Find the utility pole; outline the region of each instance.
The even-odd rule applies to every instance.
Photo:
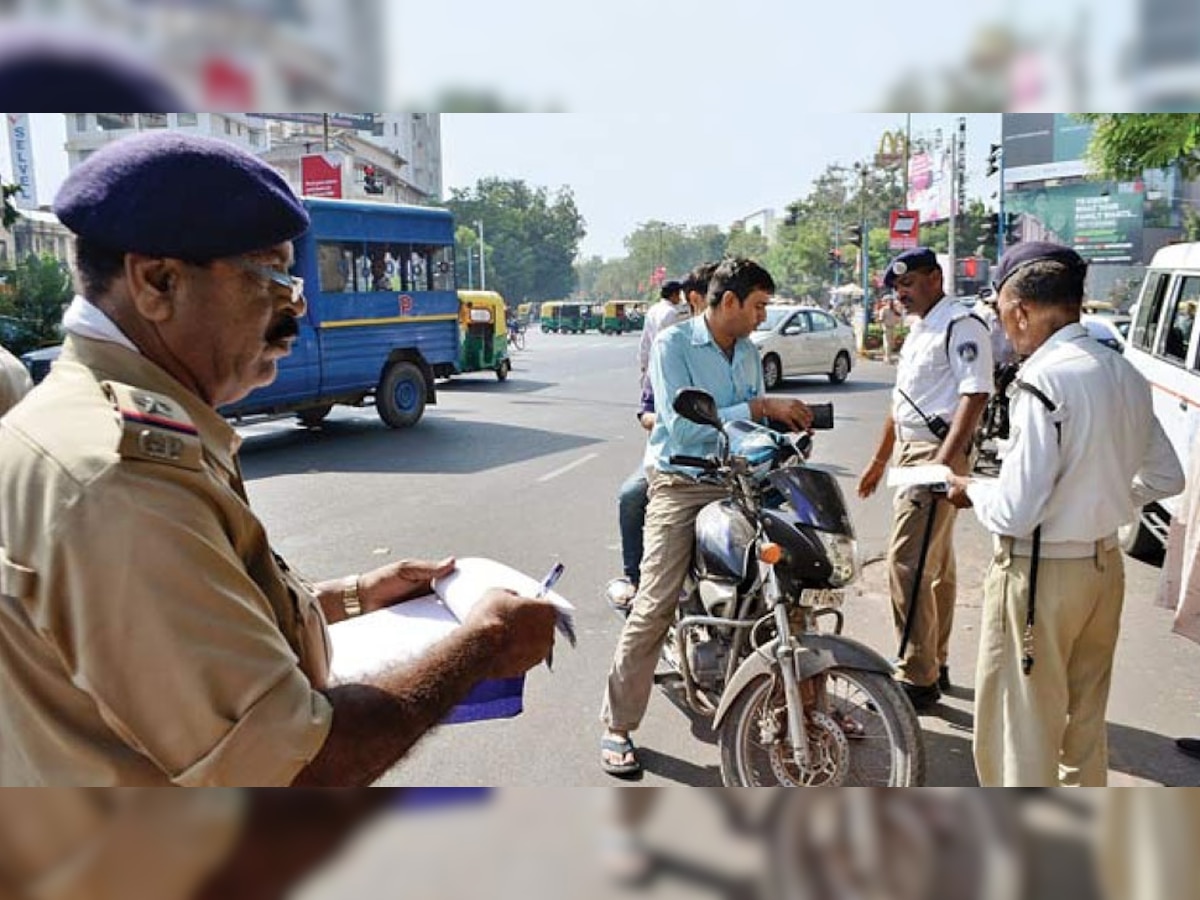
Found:
[[[484,233],[482,220],[477,220],[476,223],[478,232],[480,260],[480,290],[486,290],[486,276],[485,253]]]
[[[906,123],[904,147],[904,154],[902,174],[903,196],[902,202],[905,209],[908,209],[909,170],[910,158],[911,128],[912,113],[906,113]]]
[[[861,240],[860,255],[861,282],[863,309],[863,333],[865,341],[866,330],[871,321],[871,301],[869,287],[869,230],[866,218],[866,209],[865,205],[869,167],[866,162],[854,164],[861,177],[859,212]]]
[[[468,284],[467,286],[469,290],[474,288],[473,279],[473,257],[475,252],[473,248],[467,247],[468,275]]]

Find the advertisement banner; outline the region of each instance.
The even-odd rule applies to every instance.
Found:
[[[890,214],[889,229],[889,250],[903,250],[916,248],[920,245],[919,236],[919,213],[915,210],[892,210]]]
[[[1085,182],[1046,189],[1016,191],[1006,194],[1006,211],[1020,214],[1020,237],[1021,241],[1044,240],[1065,244],[1072,247],[1086,259],[1095,263],[1134,264],[1142,261],[1145,193],[1143,183]]]
[[[1005,171],[1004,178],[1006,184],[1017,184],[1030,181],[1081,176],[1087,174],[1086,152],[1092,133],[1092,124],[1078,121],[1070,114],[1056,113],[1003,114],[1002,122]]]
[[[915,154],[909,160],[909,190],[906,202],[907,209],[917,211],[921,224],[947,220],[954,212],[956,204],[952,187],[952,154],[949,144],[942,149]]]
[[[332,153],[328,154],[309,154],[301,157],[302,195],[313,197],[339,199],[343,197],[342,184],[342,158],[340,154]]]
[[[20,192],[13,196],[13,204],[18,208],[37,209],[37,193],[34,166],[34,158],[29,117],[27,113],[8,113],[7,118],[14,183],[20,188]]]

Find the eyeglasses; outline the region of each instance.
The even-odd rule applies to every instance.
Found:
[[[241,269],[266,279],[276,285],[289,291],[291,305],[298,305],[303,297],[304,293],[304,278],[290,275],[273,268],[256,263],[243,257],[235,257],[230,260]]]

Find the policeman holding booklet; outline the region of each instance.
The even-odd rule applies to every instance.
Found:
[[[874,494],[892,457],[899,468],[938,463],[964,475],[969,470],[973,433],[992,389],[991,345],[987,325],[961,303],[944,295],[942,271],[932,250],[921,247],[898,254],[888,266],[883,281],[914,320],[900,354],[893,401],[874,456],[859,478],[858,495],[864,498]],[[898,675],[901,685],[919,712],[936,705],[943,690],[949,689],[948,650],[956,597],[956,573],[952,542],[955,508],[939,500],[926,484],[899,489],[894,500],[892,532],[888,552],[889,580],[895,624],[900,645]]]

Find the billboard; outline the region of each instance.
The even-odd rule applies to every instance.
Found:
[[[8,113],[7,117],[10,145],[10,154],[14,180],[20,191],[13,198],[14,205],[20,208],[29,209],[37,209],[37,195],[32,140],[28,113]]]
[[[1064,113],[1003,114],[1002,124],[1004,163],[1004,180],[1007,185],[1056,178],[1080,177],[1087,174],[1086,151],[1091,138],[1092,126]]]
[[[1145,193],[1143,183],[1081,182],[1052,188],[1009,192],[1005,197],[1006,212],[1020,214],[1021,241],[1044,240],[1067,244],[1093,263],[1134,264],[1142,261]]]
[[[945,147],[913,154],[909,162],[909,188],[905,208],[917,211],[920,222],[926,223],[946,220],[957,211],[953,188],[953,172],[951,147],[948,143]]]
[[[309,154],[301,157],[301,170],[302,196],[338,199],[343,197],[342,184],[342,155],[335,153],[328,154]]]

